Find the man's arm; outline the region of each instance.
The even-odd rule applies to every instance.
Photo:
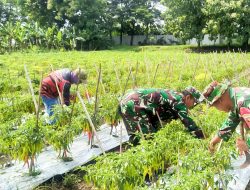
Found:
[[[225,121],[220,129],[217,134],[218,136],[219,137],[225,141],[228,141],[232,135],[232,133],[233,133],[240,122],[240,118],[238,117],[237,116],[234,112],[230,112],[228,117],[226,121]]]
[[[233,131],[234,132],[240,121],[240,120],[236,115],[235,113],[231,112],[230,112],[228,117],[226,121],[225,121],[220,129],[217,134],[213,138],[210,142],[209,147],[209,151],[214,153],[215,147],[223,138],[224,141],[228,141],[232,135]]]
[[[178,113],[178,117],[179,117],[181,121],[187,129],[191,134],[198,138],[204,138],[204,135],[200,128],[198,127],[191,117],[189,117],[188,112],[188,110],[185,104],[183,103],[179,103],[174,106],[174,109],[176,109]]]

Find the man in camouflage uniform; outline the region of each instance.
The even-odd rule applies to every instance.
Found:
[[[244,109],[249,111],[250,105],[250,88],[240,87],[232,88],[229,83],[219,83],[215,81],[210,84],[210,85],[206,87],[203,93],[204,97],[208,100],[209,104],[214,107],[221,111],[227,112],[229,113],[228,117],[225,121],[215,137],[210,141],[209,148],[210,152],[214,152],[216,144],[218,144],[221,140],[228,141],[232,134],[235,130],[238,125],[241,121],[245,124],[244,120],[242,120],[244,117]],[[248,150],[247,143],[250,147],[250,139],[247,140],[248,143],[241,139],[237,139],[236,144],[241,154]]]
[[[202,100],[202,94],[192,87],[188,87],[181,93],[173,90],[163,89],[139,89],[130,91],[124,96],[120,102],[119,112],[123,119],[125,125],[129,134],[132,135],[140,131],[140,127],[143,134],[144,133],[150,133],[155,132],[159,129],[160,121],[167,122],[173,119],[180,119],[188,131],[193,135],[198,138],[204,138],[202,131],[188,115],[188,109],[201,102]]]

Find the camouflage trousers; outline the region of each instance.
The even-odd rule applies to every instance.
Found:
[[[118,112],[119,114],[122,118],[127,130],[129,135],[139,132],[141,127],[141,129],[142,133],[146,134],[153,133],[158,131],[160,127],[160,124],[157,117],[152,115],[152,114],[145,110],[140,110],[140,112],[136,112],[133,110],[133,106],[129,104],[125,104],[127,105],[119,105],[118,108]]]

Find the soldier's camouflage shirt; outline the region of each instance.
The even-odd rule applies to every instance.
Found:
[[[157,113],[162,121],[167,122],[173,119],[180,119],[185,126],[190,132],[195,131],[199,129],[195,123],[188,115],[188,110],[187,106],[183,103],[183,94],[172,90],[164,89],[155,89],[140,89],[129,91],[123,98],[120,103],[121,109],[121,113],[123,117],[126,121],[128,125],[127,128],[129,127],[128,131],[131,132],[139,131],[138,124],[139,124],[143,132],[144,133],[153,132],[157,131],[159,124],[159,120],[156,113]]]
[[[223,124],[218,133],[218,136],[222,138],[223,140],[228,141],[232,134],[233,133],[240,122],[240,116],[239,112],[241,107],[243,107],[250,108],[250,88],[238,87],[236,88],[229,88],[229,93],[230,97],[234,104],[234,106],[233,110],[229,112],[228,118],[226,120]]]

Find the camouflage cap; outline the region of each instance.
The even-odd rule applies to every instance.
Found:
[[[207,100],[210,106],[211,105],[215,103],[213,102],[216,102],[224,93],[229,87],[230,85],[231,84],[227,82],[225,83],[219,83],[216,81],[214,81],[208,85],[203,92],[203,95]]]
[[[200,103],[205,99],[201,92],[196,89],[192,86],[189,86],[185,88],[185,91],[189,92],[193,97],[195,99],[195,103],[197,104]]]

